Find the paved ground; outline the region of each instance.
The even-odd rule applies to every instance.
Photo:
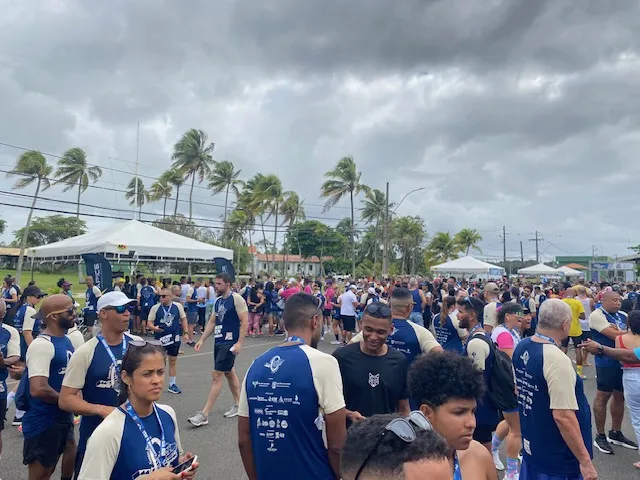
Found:
[[[210,424],[195,430],[185,419],[203,406],[210,386],[210,378],[209,373],[212,366],[211,343],[205,351],[197,353],[187,346],[185,355],[180,357],[178,364],[178,382],[185,393],[178,396],[166,393],[161,401],[170,404],[176,411],[180,422],[180,433],[184,448],[198,455],[201,463],[199,478],[209,480],[246,480],[237,447],[236,419],[226,419],[221,415],[232,404],[232,397],[226,385],[210,417]],[[636,451],[614,447],[616,453],[611,457],[595,452],[595,463],[601,479],[616,480],[640,478],[640,474],[631,467],[632,462],[639,459]],[[17,480],[26,479],[26,468],[22,464],[22,435],[9,425],[3,433],[4,445],[2,459],[0,463],[0,479],[5,480]],[[254,358],[281,341],[267,338],[252,339],[248,338],[236,364],[241,379]],[[594,368],[585,369],[590,379],[586,381],[587,394],[591,402],[595,392]],[[626,414],[623,429],[629,438],[635,437]],[[327,343],[321,342],[320,349],[330,353],[335,348]],[[6,417],[13,419],[13,408]],[[60,478],[57,473],[54,478]]]

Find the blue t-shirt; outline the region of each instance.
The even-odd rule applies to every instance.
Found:
[[[393,328],[392,333],[388,336],[386,341],[387,345],[396,349],[403,353],[410,364],[421,354],[429,351],[428,344],[432,341],[432,346],[437,345],[431,333],[426,329],[404,319],[399,319],[393,318]]]
[[[5,359],[11,357],[20,355],[20,341],[19,339],[20,335],[14,327],[0,323],[0,352]],[[0,369],[0,399],[7,399],[7,387],[6,380],[8,376],[8,369],[5,367]]]
[[[144,437],[137,425],[121,406],[107,417],[95,431],[89,440],[78,479],[90,479],[133,480],[157,470],[163,466],[178,466],[181,453],[177,424],[174,411],[170,406],[156,404],[157,417],[155,413],[139,419],[150,438],[155,453],[151,453]],[[166,459],[160,467],[155,461],[159,457],[162,434],[164,429]]]
[[[418,313],[422,313],[422,300],[420,294],[420,290],[418,289],[413,289],[415,290],[411,290],[411,293],[414,304],[412,310],[412,312]]]
[[[190,312],[197,312],[198,307],[198,303],[196,302],[186,302],[187,311]],[[197,290],[194,286],[192,293],[190,297],[191,300],[197,300],[198,296],[197,295]]]
[[[497,426],[500,420],[500,412],[493,402],[487,388],[484,395],[478,402],[475,414],[478,425],[489,426]],[[495,353],[494,349],[490,349],[489,353],[485,360],[485,367],[483,372],[483,376],[485,381],[485,385],[489,385]],[[463,356],[469,356],[468,350],[469,344],[475,337],[483,335],[491,342],[491,338],[489,334],[482,330],[470,336],[464,346]],[[484,340],[478,339],[475,341],[484,342]]]
[[[60,392],[64,375],[65,375],[68,362],[74,351],[72,344],[67,336],[60,337],[41,335],[30,344],[26,357],[29,379],[39,376],[47,377],[49,386],[56,391]],[[22,426],[24,437],[29,438],[42,434],[53,425],[59,423],[72,423],[72,415],[61,410],[57,404],[47,403],[31,395],[29,402],[29,408],[23,417]]]
[[[77,349],[69,362],[65,376],[62,384],[67,387],[81,390],[83,399],[89,403],[105,405],[114,407],[118,405],[117,399],[118,395],[116,388],[119,381],[116,367],[102,343],[95,336]],[[84,452],[87,440],[102,421],[100,416],[82,416],[79,433],[78,451]],[[122,342],[117,345],[109,347],[119,368],[123,357],[123,346]],[[126,335],[127,347],[131,340],[142,340],[138,337]]]
[[[227,297],[219,297],[216,301],[214,306],[215,314],[215,320],[214,337],[216,344],[235,343],[239,340],[240,320],[238,313],[247,312],[248,308],[244,299],[238,294],[234,292]]]
[[[141,308],[149,309],[156,303],[155,298],[156,293],[154,288],[148,285],[144,285],[140,290],[140,302]]]
[[[311,480],[333,480],[333,475],[323,437],[324,431],[324,417],[321,412],[328,415],[345,407],[339,368],[336,358],[305,345],[288,345],[275,347],[258,357],[250,367],[244,380],[239,409],[239,415],[249,418],[253,454],[258,476],[262,480],[300,479]]]
[[[84,310],[87,312],[93,312],[97,313],[97,306],[98,298],[95,293],[94,290],[95,287],[91,287],[86,290],[85,297],[86,303],[85,301],[85,306]]]
[[[462,354],[464,350],[464,347],[457,330],[453,324],[451,319],[448,315],[445,319],[444,324],[440,323],[441,314],[437,314],[432,323],[436,333],[436,339],[443,348],[444,350],[453,351]]]
[[[161,304],[154,305],[150,314],[149,319],[153,319],[155,326],[163,329],[163,332],[154,332],[154,338],[162,343],[163,346],[168,346],[181,341],[180,340],[181,326],[180,309],[177,303],[173,302],[169,307]]]
[[[513,355],[513,361],[518,391],[519,415],[522,434],[524,462],[532,466],[541,473],[566,478],[581,478],[579,462],[566,444],[554,420],[548,380],[552,374],[555,382],[575,382],[575,412],[585,446],[592,458],[592,444],[591,411],[584,391],[582,379],[575,374],[570,360],[554,345],[535,342],[529,337],[518,343]],[[563,397],[562,402],[564,409],[571,408]],[[545,374],[545,361],[549,363]]]
[[[626,315],[619,311],[613,314],[608,312],[603,308],[596,309],[591,315],[590,319],[595,315],[602,314],[609,324],[616,325],[619,330],[627,330],[626,322],[627,318]],[[615,340],[611,339],[605,335],[601,333],[599,327],[595,325],[590,325],[591,329],[591,334],[593,341],[608,347],[615,348]],[[601,368],[605,367],[614,368],[622,368],[621,363],[614,359],[604,356],[595,356],[595,366]]]

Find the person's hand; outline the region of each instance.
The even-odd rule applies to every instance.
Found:
[[[190,341],[190,337],[188,332],[184,332],[186,333],[183,333],[183,338],[185,342],[186,342]]]
[[[584,480],[597,480],[598,476],[597,472],[591,460],[589,460],[588,463],[580,464],[580,469],[582,476]]]
[[[352,411],[349,416],[349,419],[353,422],[357,422],[367,419],[363,415],[356,411]]]
[[[177,474],[173,473],[173,467],[169,466],[150,473],[150,474],[139,477],[138,476],[139,480],[179,480],[183,478],[189,478],[187,477],[182,477],[181,474]]]
[[[199,465],[198,461],[194,462],[190,470],[185,472],[181,472],[181,478],[191,478],[195,477],[197,469],[198,469]],[[181,456],[179,463],[183,463],[191,458],[195,457],[192,453],[188,452],[182,457]]]
[[[4,357],[1,351],[0,353],[0,367],[4,367]]]
[[[238,355],[242,347],[242,345],[239,341],[232,346],[230,350],[234,355]]]
[[[161,333],[165,330],[163,328],[159,327],[155,327],[154,331],[157,333]]]
[[[24,372],[25,368],[26,367],[22,364],[15,364],[17,365],[12,365],[7,367],[7,369],[11,378],[15,380],[19,380]]]
[[[582,342],[579,346],[581,348],[591,354],[596,355],[598,351],[598,349],[601,345],[598,343],[590,339],[586,339],[586,340]]]
[[[194,350],[197,352],[199,352],[202,346],[202,340],[199,340],[194,347]]]

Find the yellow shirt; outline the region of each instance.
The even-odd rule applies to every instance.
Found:
[[[585,314],[585,310],[583,305],[580,301],[575,298],[564,298],[563,301],[568,304],[571,308],[572,314],[572,320],[570,329],[569,336],[573,337],[577,337],[582,335],[582,329],[580,323],[580,314]]]

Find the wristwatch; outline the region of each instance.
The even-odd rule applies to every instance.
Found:
[[[599,356],[603,356],[604,354],[604,347],[600,345],[601,346],[598,346],[596,355]]]

